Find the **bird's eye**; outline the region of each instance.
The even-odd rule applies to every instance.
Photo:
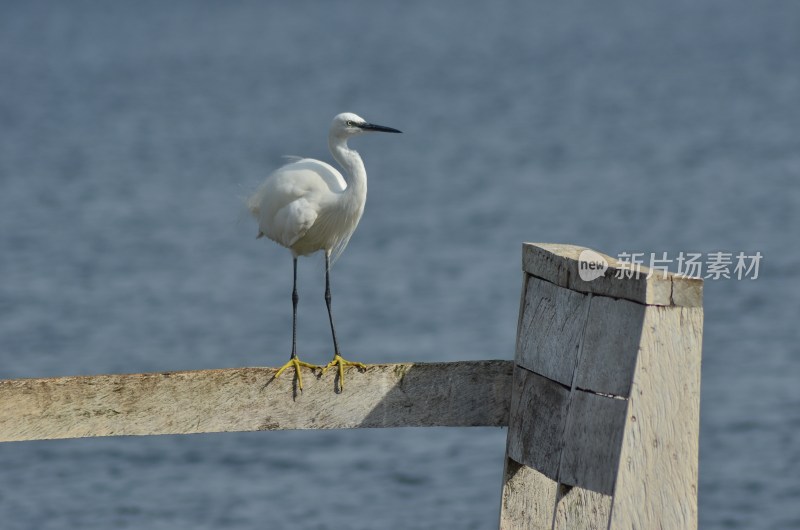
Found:
[[[346,120],[346,125],[350,127],[356,126],[355,125],[355,123],[353,121],[349,120],[347,122]]]

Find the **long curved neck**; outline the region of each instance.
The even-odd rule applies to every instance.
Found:
[[[344,169],[345,175],[348,185],[344,193],[358,197],[364,200],[366,196],[367,188],[367,177],[365,167],[361,158],[357,151],[349,148],[347,144],[347,138],[329,135],[329,148],[336,162]]]

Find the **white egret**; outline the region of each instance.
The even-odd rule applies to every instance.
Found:
[[[342,113],[333,118],[328,139],[329,148],[333,157],[344,170],[347,178],[329,164],[315,159],[305,158],[296,159],[273,172],[247,201],[248,209],[258,222],[259,238],[265,236],[290,250],[293,257],[293,289],[292,293],[293,311],[292,348],[290,359],[276,374],[276,378],[289,367],[294,368],[300,391],[302,387],[301,368],[322,369],[323,374],[330,367],[338,367],[340,389],[344,388],[344,365],[366,368],[362,363],[347,361],[341,357],[331,311],[330,274],[331,255],[334,261],[344,249],[362,216],[367,194],[367,176],[364,164],[356,151],[348,147],[347,139],[368,132],[402,132],[393,128],[367,123],[364,119],[353,113]],[[324,250],[326,283],[325,296],[334,347],[334,356],[328,365],[322,367],[299,361],[296,350],[296,329],[298,297],[297,290],[297,257]]]

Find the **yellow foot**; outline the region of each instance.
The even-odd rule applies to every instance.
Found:
[[[343,392],[344,388],[344,366],[348,365],[357,367],[360,370],[364,370],[367,368],[365,364],[358,362],[353,362],[345,360],[338,354],[336,354],[331,362],[326,365],[322,370],[322,375],[330,368],[334,366],[338,367],[339,382],[340,388]]]
[[[301,371],[301,366],[313,370],[322,369],[324,373],[324,368],[320,366],[311,364],[301,361],[297,357],[293,357],[278,370],[274,377],[276,379],[287,369],[294,366],[295,372],[295,376],[298,382],[298,387],[301,392],[303,389],[303,381]]]

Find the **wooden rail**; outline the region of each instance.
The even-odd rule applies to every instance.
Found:
[[[349,367],[347,391],[336,394],[336,374],[305,378],[305,391],[298,393],[290,377],[274,378],[274,368],[250,368],[123,375],[107,375],[0,381],[0,441],[237,431],[418,426],[509,426],[500,514],[500,529],[696,529],[700,366],[702,331],[702,281],[642,269],[638,275],[624,274],[623,265],[612,258],[572,245],[525,244],[523,248],[523,286],[514,361],[490,361],[372,365],[362,372]],[[599,260],[604,265],[593,278],[586,276],[586,259]]]
[[[170,434],[291,429],[320,429],[372,427],[431,426],[507,426],[513,362],[507,361],[476,361],[472,362],[369,365],[364,373],[348,366],[346,392],[334,393],[335,374],[331,371],[318,378],[308,373],[304,379],[304,392],[297,393],[290,373],[274,380],[275,368],[248,368],[121,375],[108,375],[0,381],[0,441],[10,441],[107,436]]]

